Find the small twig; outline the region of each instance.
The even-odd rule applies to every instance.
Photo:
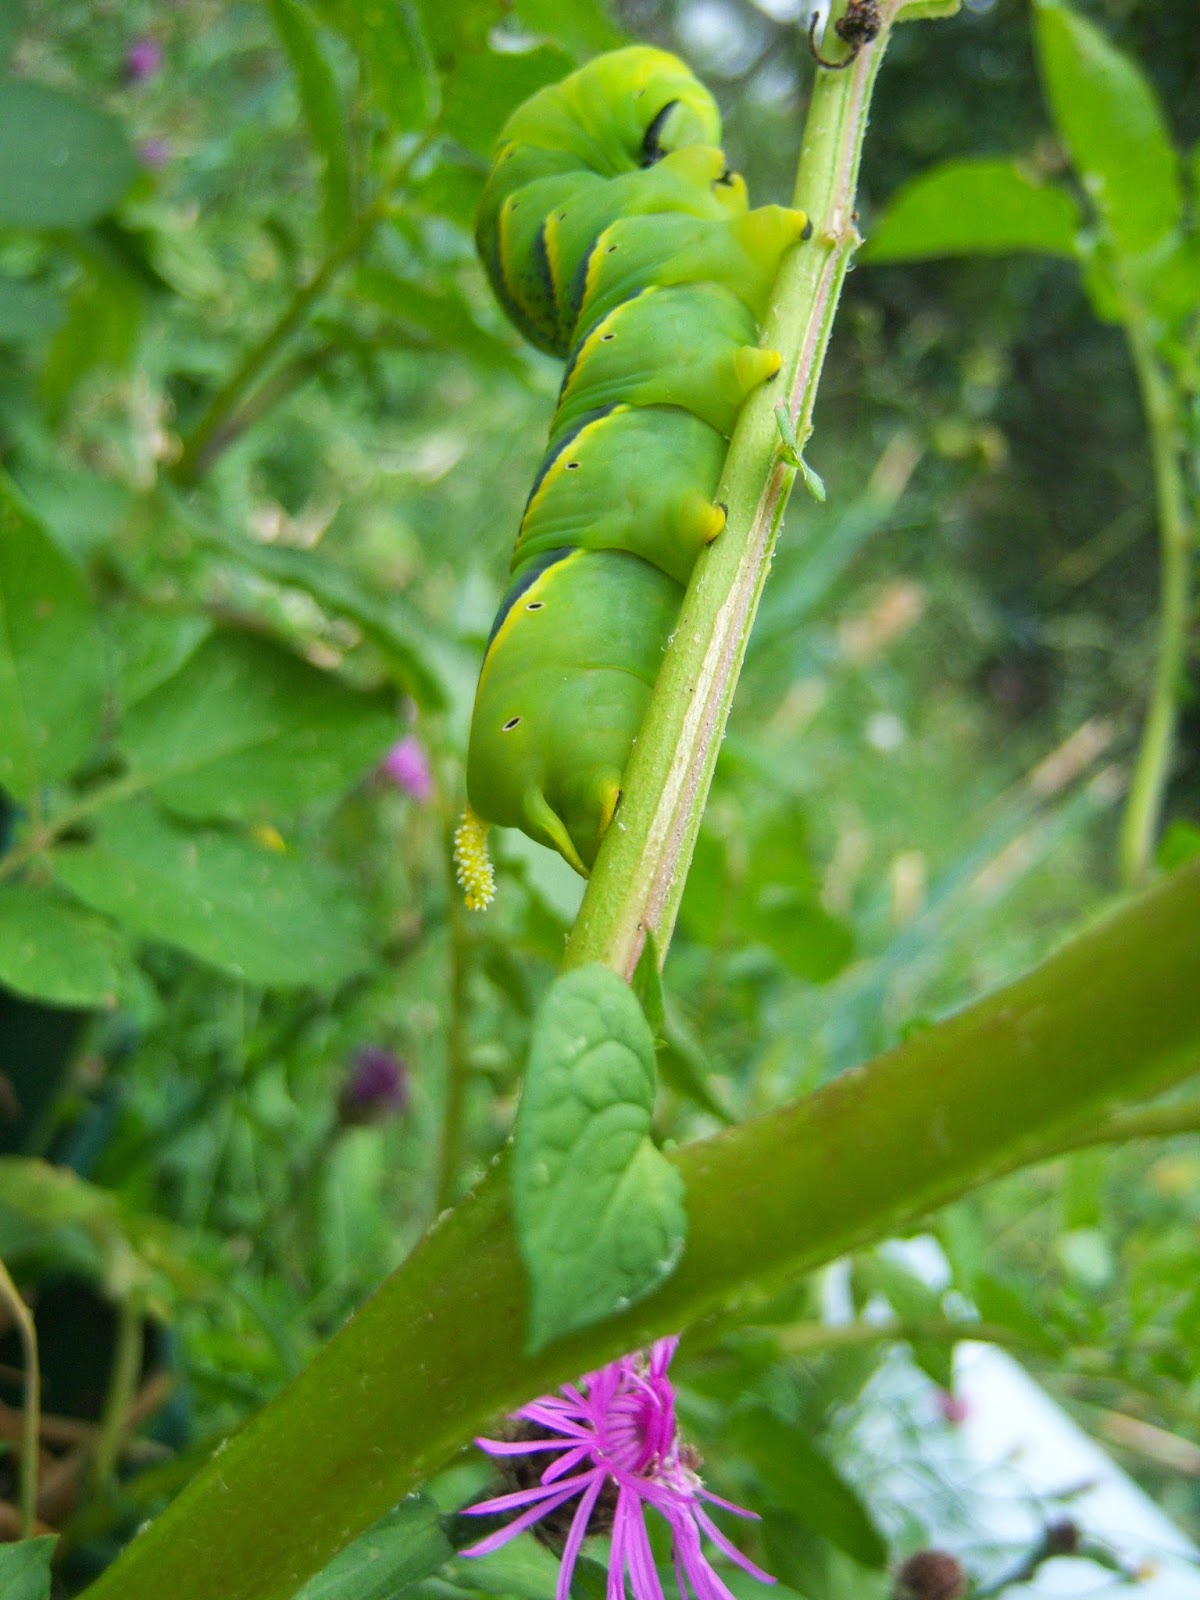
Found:
[[[24,1389],[21,1440],[21,1479],[20,1502],[22,1538],[32,1537],[36,1518],[40,1430],[40,1376],[36,1327],[28,1307],[16,1287],[4,1263],[0,1260],[0,1299],[9,1311],[18,1328],[22,1344],[24,1364]]]

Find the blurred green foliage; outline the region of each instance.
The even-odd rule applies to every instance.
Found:
[[[286,1381],[491,1158],[509,1132],[534,1011],[556,968],[580,888],[561,863],[517,838],[504,842],[498,906],[478,921],[460,909],[447,862],[475,670],[554,399],[557,367],[521,346],[488,297],[470,235],[493,134],[518,99],[628,33],[679,48],[721,95],[731,156],[761,200],[786,196],[812,63],[789,6],[736,0],[627,0],[615,23],[588,0],[271,1],[261,4],[9,0],[0,20],[0,786],[7,798],[0,847],[0,1256],[46,1309],[59,1282],[80,1280],[142,1329],[142,1359],[121,1393],[115,1337],[58,1340],[94,1431],[115,1399],[144,1417],[172,1390],[146,1448],[120,1446],[118,1479],[44,1503],[44,1521],[66,1533],[61,1583],[75,1593],[222,1436]],[[1200,38],[1185,0],[1089,5],[1090,22],[1156,89],[1185,178],[1149,179],[1141,157],[1119,215],[1089,181],[1084,99],[1042,98],[1026,9],[982,0],[939,27],[901,31],[881,79],[860,207],[866,235],[900,194],[845,297],[808,452],[829,498],[794,502],[755,634],[659,998],[658,1138],[685,1139],[803,1092],[1018,971],[1103,906],[1114,882],[1115,830],[1148,686],[1157,608],[1153,475],[1134,374],[1103,297],[1103,248],[1080,280],[1074,219],[1088,202],[1132,256],[1162,222],[1192,253],[1164,281],[1177,327],[1195,327]],[[954,1279],[938,1292],[876,1251],[852,1263],[852,1305],[928,1325],[912,1357],[946,1388],[958,1317],[969,1303],[1195,1534],[1197,1488],[1110,1424],[1125,1416],[1186,1437],[1200,1425],[1197,1158],[1183,1143],[1068,1156],[956,1206],[935,1224]],[[821,1284],[806,1281],[760,1303],[681,1363],[685,1419],[714,1487],[763,1510],[762,1559],[807,1600],[883,1595],[886,1566],[930,1537],[949,1489],[932,1484],[902,1527],[880,1527],[845,1441],[894,1340],[821,1343]],[[367,1569],[432,1600],[466,1589],[543,1600],[555,1576],[535,1548],[491,1568],[446,1560],[438,1518],[480,1492],[487,1468],[465,1461],[372,1535],[397,1567],[355,1559],[302,1591],[307,1600],[364,1600]],[[1195,851],[1200,812],[1195,655],[1178,682],[1177,755],[1165,804],[1172,860]],[[402,1060],[411,1097],[403,1114],[350,1115],[344,1093],[365,1044]],[[406,735],[428,754],[431,797],[379,766]],[[1129,65],[1121,114],[1144,128],[1148,91]],[[1194,408],[1182,468],[1198,490]],[[1195,334],[1173,368],[1195,385]],[[0,1499],[15,1500],[10,1454],[0,1460]],[[917,1428],[899,1465],[923,1461]]]

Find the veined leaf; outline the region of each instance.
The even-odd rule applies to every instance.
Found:
[[[566,1332],[588,1325],[645,1296],[671,1273],[682,1252],[686,1229],[681,1180],[648,1137],[655,1090],[654,1040],[633,991],[609,969],[595,964],[565,974],[553,985],[534,1022],[527,1076],[515,1132],[514,1206],[519,1246],[532,1280],[529,1347],[536,1350]]]
[[[51,1575],[50,1560],[57,1540],[57,1536],[45,1536],[13,1543],[0,1545],[0,1592],[6,1600],[48,1600],[51,1592]]]

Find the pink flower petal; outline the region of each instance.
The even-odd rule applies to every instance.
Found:
[[[494,1514],[529,1504],[537,1500],[550,1501],[556,1499],[569,1498],[597,1470],[593,1468],[591,1472],[582,1474],[555,1485],[552,1490],[540,1485],[506,1494],[463,1508],[462,1515]]]
[[[698,1505],[694,1511],[696,1521],[709,1537],[727,1557],[740,1567],[763,1583],[773,1584],[776,1580],[757,1566],[742,1552],[737,1548]]]
[[[512,1522],[470,1547],[459,1552],[463,1556],[480,1556],[488,1554],[501,1547],[527,1528],[574,1496],[574,1489],[569,1489],[564,1493],[548,1499],[543,1504],[532,1507]],[[466,1509],[477,1510],[481,1508],[474,1507]]]
[[[596,1502],[604,1486],[604,1479],[598,1472],[582,1496],[574,1517],[562,1555],[559,1575],[556,1587],[555,1600],[569,1600],[571,1580],[578,1555]]]

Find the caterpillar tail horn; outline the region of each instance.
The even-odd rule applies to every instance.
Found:
[[[454,859],[457,882],[463,890],[466,907],[473,911],[486,909],[493,900],[495,892],[494,872],[487,846],[488,825],[468,803],[454,834]]]

